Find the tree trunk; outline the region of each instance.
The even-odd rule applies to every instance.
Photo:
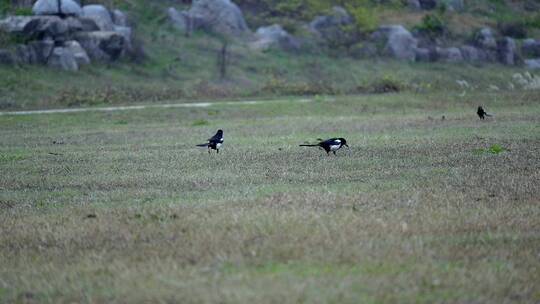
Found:
[[[63,17],[62,6],[61,8],[62,2],[62,0],[57,0],[58,10],[58,12],[59,16]]]
[[[227,56],[228,41],[224,41],[222,45],[222,47],[219,53],[218,54],[218,60],[220,75],[220,79],[225,79],[227,72]]]

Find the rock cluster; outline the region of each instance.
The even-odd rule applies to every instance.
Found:
[[[169,18],[174,26],[180,30],[189,31],[200,29],[206,30],[218,34],[229,36],[240,36],[250,34],[251,32],[245,21],[243,14],[239,7],[229,0],[198,0],[194,2],[189,10],[179,11],[174,8],[168,8],[168,14]]]
[[[428,37],[419,32],[411,32],[401,25],[382,25],[369,35],[351,35],[350,28],[354,20],[343,7],[335,6],[328,15],[318,16],[306,25],[306,29],[311,34],[311,38],[298,38],[291,35],[278,24],[261,27],[252,35],[244,20],[242,13],[236,5],[229,0],[196,0],[189,10],[179,12],[173,8],[168,9],[169,18],[174,26],[182,30],[195,30],[199,29],[231,36],[246,38],[250,47],[255,50],[266,50],[272,48],[278,48],[289,51],[297,51],[302,49],[303,44],[317,45],[332,48],[337,45],[346,46],[352,56],[360,58],[386,57],[413,62],[433,62],[437,61],[451,63],[498,63],[511,66],[524,63],[529,67],[537,69],[540,65],[540,41],[529,39],[524,40],[521,48],[513,38],[496,34],[491,28],[485,27],[477,31],[472,39],[466,43],[446,42]],[[444,4],[450,9],[458,11],[464,8],[464,0],[408,0],[409,6],[414,9],[430,10]]]
[[[132,52],[132,29],[128,27],[127,16],[119,10],[110,11],[102,5],[87,5],[82,7],[76,2],[72,0],[61,0],[59,5],[57,0],[38,0],[32,8],[33,16],[12,16],[0,21],[0,30],[14,36],[22,37],[26,43],[18,45],[14,50],[0,50],[0,63],[9,64],[41,64],[60,69],[72,71],[77,71],[81,66],[89,64],[93,61],[103,61],[108,62],[116,60]]]

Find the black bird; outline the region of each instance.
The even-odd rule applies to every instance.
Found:
[[[328,155],[331,151],[335,155],[337,150],[341,149],[344,146],[348,147],[347,142],[344,138],[333,138],[326,140],[322,141],[317,144],[302,144],[298,146],[311,147],[320,147],[325,150]]]
[[[485,117],[491,117],[492,115],[487,113],[487,111],[486,113],[482,106],[479,106],[477,110],[477,114],[481,120],[485,119]]]
[[[208,138],[208,143],[196,145],[199,147],[208,147],[208,153],[210,153],[211,149],[216,150],[218,154],[219,150],[222,146],[224,141],[223,134],[223,130],[219,129],[215,135],[209,139]]]

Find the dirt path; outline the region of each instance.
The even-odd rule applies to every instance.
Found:
[[[314,99],[306,98],[301,99],[279,100],[262,100],[232,101],[210,102],[183,103],[173,104],[136,105],[132,106],[99,107],[85,108],[67,108],[59,109],[41,110],[19,111],[14,111],[0,112],[0,116],[15,115],[26,115],[49,114],[68,113],[91,112],[103,112],[120,111],[137,110],[157,108],[157,109],[164,108],[187,108],[208,107],[216,105],[254,105],[273,102],[294,102],[303,103],[312,102]]]

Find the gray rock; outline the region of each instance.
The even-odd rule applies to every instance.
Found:
[[[75,35],[75,39],[87,53],[92,60],[105,61],[113,61],[119,59],[124,52],[126,43],[124,37],[116,32],[112,31],[96,31],[92,32],[81,32]]]
[[[0,64],[3,65],[15,65],[17,62],[17,60],[15,56],[11,51],[0,49]]]
[[[94,19],[82,17],[78,19],[81,23],[82,27],[82,31],[90,32],[91,31],[99,31],[100,29],[96,22],[95,23]]]
[[[81,9],[80,5],[76,2],[72,0],[61,0],[61,4],[59,9],[57,0],[39,0],[33,5],[32,12],[36,15],[62,15],[81,16]]]
[[[420,7],[425,10],[430,10],[435,9],[437,5],[437,1],[435,0],[419,0],[420,4]]]
[[[349,42],[350,39],[344,30],[344,26],[352,24],[353,20],[352,18],[344,8],[337,6],[332,8],[332,14],[325,16],[318,16],[313,19],[308,26],[308,29],[318,37],[323,42],[334,44],[341,44]]]
[[[204,29],[211,32],[211,29],[206,22],[206,21],[196,16],[190,15],[189,11],[179,11],[172,7],[167,10],[169,20],[174,27],[179,30],[184,31],[190,31],[200,29]]]
[[[353,22],[352,18],[344,8],[339,6],[335,6],[332,10],[332,14],[327,16],[319,16],[315,17],[313,21],[310,22],[309,27],[312,31],[322,33],[328,30],[328,29],[350,24]]]
[[[475,42],[477,46],[483,49],[488,50],[496,50],[497,48],[497,43],[495,37],[491,28],[485,27],[478,31],[475,37]]]
[[[50,57],[49,57],[47,65],[51,67],[60,69],[68,71],[78,71],[79,68],[76,60],[72,52],[68,49],[64,47],[57,47],[54,48]]]
[[[78,65],[79,66],[86,65],[90,64],[91,61],[86,52],[77,41],[71,40],[72,41],[67,41],[65,44],[65,48],[72,53]]]
[[[256,40],[250,44],[250,48],[257,50],[266,50],[275,47],[290,51],[294,50],[298,50],[300,46],[299,42],[281,27],[280,25],[275,24],[270,26],[265,27],[261,27],[257,30],[255,34]]]
[[[128,25],[128,19],[127,15],[123,12],[117,9],[114,9],[111,13],[112,20],[115,25],[120,26],[127,27]]]
[[[26,45],[18,45],[16,49],[16,55],[17,61],[23,64],[34,64],[38,63],[37,55],[34,48],[30,46]]]
[[[26,24],[23,30],[23,34],[27,37],[35,39],[43,39],[46,37],[54,38],[52,39],[59,41],[63,41],[69,32],[69,28],[68,24],[65,20],[60,18],[56,16],[43,16],[35,18]]]
[[[102,5],[87,5],[82,8],[82,16],[90,19],[94,20],[97,25],[101,31],[110,31],[114,30],[114,24],[110,13],[107,8]]]
[[[514,39],[508,37],[504,37],[497,42],[497,53],[499,62],[506,65],[515,65],[519,58],[517,52],[516,53],[517,48]]]
[[[51,54],[54,47],[55,43],[52,39],[45,39],[43,40],[33,41],[27,44],[28,47],[33,49],[33,53],[35,54],[36,63],[41,64],[46,64]]]
[[[528,57],[540,57],[540,41],[537,41],[533,39],[525,39],[523,42],[522,46],[522,50],[523,56]]]
[[[414,61],[416,57],[416,50],[418,42],[409,31],[405,29],[402,25],[386,25],[381,27],[371,35],[372,39],[384,44],[383,54],[397,59],[404,60]]]
[[[463,62],[464,60],[462,55],[460,49],[456,47],[442,48],[436,47],[437,58],[442,61],[450,63],[454,63]]]
[[[536,58],[538,59],[530,59],[524,60],[524,62],[525,66],[529,69],[540,69],[540,58]]]
[[[83,26],[82,23],[79,18],[69,17],[65,19],[65,21],[67,24],[69,32],[73,33],[74,32],[82,31],[83,30]]]
[[[415,60],[419,62],[432,62],[436,61],[437,57],[437,55],[435,51],[428,48],[417,48],[415,51]]]
[[[124,37],[124,51],[128,53],[132,51],[133,48],[132,43],[132,30],[130,27],[120,26],[114,26],[114,32],[118,33]]]
[[[194,23],[193,29],[202,29],[221,34],[235,36],[249,34],[250,31],[246,23],[242,12],[238,6],[229,0],[195,0],[187,13],[192,20],[197,20]]]
[[[0,31],[11,33],[22,33],[25,26],[31,21],[40,17],[28,16],[10,16],[2,20],[0,20]]]
[[[447,0],[445,2],[447,6],[450,10],[454,10],[460,12],[464,10],[465,9],[465,5],[464,0]]]
[[[459,48],[463,57],[463,58],[466,62],[475,63],[486,61],[486,54],[484,51],[473,46],[468,45],[464,45]]]
[[[186,16],[185,16],[188,12],[184,11],[181,12],[176,9],[172,7],[171,7],[167,9],[167,13],[169,20],[174,27],[180,30],[185,30],[187,27],[186,20]]]
[[[407,2],[406,2],[408,7],[415,10],[420,10],[421,8],[420,1],[418,0],[407,0]]]

